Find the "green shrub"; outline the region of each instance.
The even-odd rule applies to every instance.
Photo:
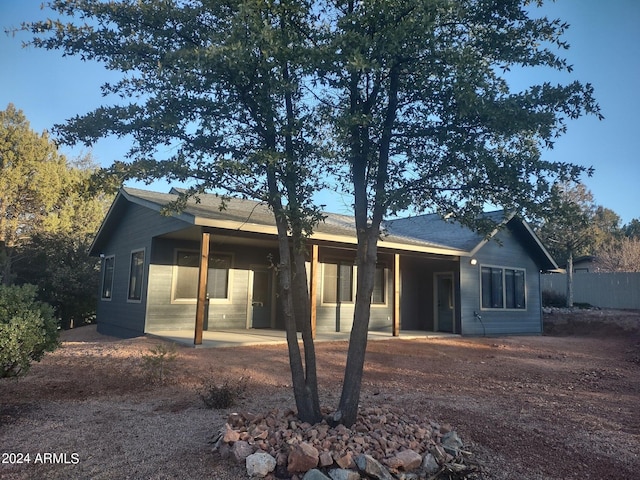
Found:
[[[149,354],[142,356],[143,360],[142,366],[151,382],[163,385],[166,383],[168,376],[172,373],[177,356],[176,348],[172,343],[169,347],[165,344],[159,344],[154,347],[149,349]]]
[[[234,381],[225,378],[221,383],[216,383],[212,382],[204,384],[199,393],[206,407],[212,409],[221,409],[228,408],[236,404],[239,399],[246,389],[247,385],[247,378],[241,377]]]
[[[543,290],[542,293],[542,302],[543,306],[548,307],[557,307],[561,308],[566,306],[566,295],[562,294],[549,290]]]
[[[21,376],[27,373],[32,361],[40,361],[46,352],[55,350],[58,346],[58,326],[51,307],[36,300],[37,289],[34,285],[11,286],[0,285],[0,378]]]

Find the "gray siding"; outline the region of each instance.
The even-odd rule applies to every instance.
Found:
[[[417,330],[434,331],[435,324],[434,275],[438,273],[454,273],[454,290],[458,299],[457,289],[458,285],[457,280],[458,262],[453,260],[420,257],[414,256],[402,256],[401,261],[401,329],[406,330]],[[459,308],[456,304],[455,312],[456,332],[459,332]]]
[[[109,241],[101,253],[106,256],[115,255],[115,263],[112,298],[108,300],[101,299],[101,289],[99,295],[97,313],[98,329],[101,333],[126,337],[138,336],[144,334],[144,328],[147,297],[147,287],[149,276],[149,265],[151,253],[151,236],[161,234],[186,226],[183,222],[170,217],[163,216],[156,212],[130,203],[119,220],[116,227],[110,234]],[[142,297],[140,302],[131,302],[127,300],[131,252],[138,249],[145,249],[145,260],[142,290]]]
[[[159,238],[154,240],[149,293],[146,331],[173,329],[193,330],[195,323],[196,300],[190,303],[172,303],[172,285],[174,272],[175,254],[177,249],[198,251],[200,247],[199,242],[188,242]],[[222,244],[212,243],[210,249],[212,253],[218,252],[231,254],[233,258],[232,269],[230,277],[230,300],[214,300],[210,301],[205,330],[231,329],[245,329],[250,323],[248,307],[249,293],[249,268],[254,265],[269,265],[269,255],[275,255],[274,250],[235,246],[233,242],[233,238],[229,236],[229,241]]]
[[[323,264],[332,260],[341,259],[353,262],[355,253],[342,250],[334,250],[327,248],[320,248],[317,301],[316,314],[316,329],[321,332],[351,332],[355,307],[355,303],[329,304],[324,304],[322,300],[323,290]],[[392,257],[384,254],[379,254],[379,263],[385,267],[385,304],[372,305],[369,323],[369,330],[390,332],[392,328],[393,308],[393,282]],[[354,301],[355,299],[355,280],[357,276],[357,267],[353,267],[354,288]]]
[[[471,265],[469,258],[463,258],[460,263],[460,286],[462,334],[469,335],[537,334],[541,334],[542,328],[539,269],[519,242],[515,239],[510,231],[506,229],[497,234],[497,238],[500,242],[492,240],[485,244],[474,257],[477,261],[477,265]],[[520,310],[481,309],[480,284],[480,269],[483,265],[516,268],[524,268],[526,272],[525,282],[526,292],[526,309]],[[482,316],[480,321],[473,313],[477,312]]]

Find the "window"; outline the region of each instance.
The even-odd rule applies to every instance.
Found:
[[[372,296],[372,304],[386,304],[386,279],[385,270],[384,266],[377,266],[374,279],[374,286]]]
[[[113,283],[115,260],[115,256],[109,256],[104,258],[103,268],[102,287],[101,298],[105,300],[109,300],[112,298],[113,290]]]
[[[131,252],[130,272],[129,279],[128,300],[133,301],[140,301],[142,292],[142,283],[144,264],[144,250],[139,250]]]
[[[192,300],[196,298],[197,292],[199,264],[199,253],[194,251],[178,251],[174,295],[174,300]],[[231,268],[232,258],[231,254],[211,254],[209,257],[208,286],[207,292],[210,299],[229,299],[229,273]]]
[[[353,262],[339,261],[334,263],[325,263],[323,273],[323,294],[322,299],[323,303],[348,303],[353,302]]]
[[[525,271],[520,269],[512,269],[496,267],[489,267],[483,266],[481,269],[481,282],[482,308],[499,309],[525,309]]]

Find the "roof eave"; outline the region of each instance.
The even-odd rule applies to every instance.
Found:
[[[256,233],[277,236],[277,230],[275,226],[225,220],[211,219],[203,217],[194,217],[194,224],[199,226],[217,228],[233,231],[249,233]],[[379,240],[378,247],[394,250],[410,252],[438,254],[456,256],[467,256],[469,252],[461,250],[441,247],[413,245],[390,241],[383,240]],[[316,231],[310,237],[311,242],[318,241],[338,243],[350,245],[357,245],[357,239],[355,235],[351,236],[332,234]]]

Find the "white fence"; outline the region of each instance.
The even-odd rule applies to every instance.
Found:
[[[574,273],[574,302],[585,303],[602,308],[640,309],[640,273]],[[546,274],[541,276],[541,285],[542,291],[552,291],[564,295],[566,295],[566,274]]]

